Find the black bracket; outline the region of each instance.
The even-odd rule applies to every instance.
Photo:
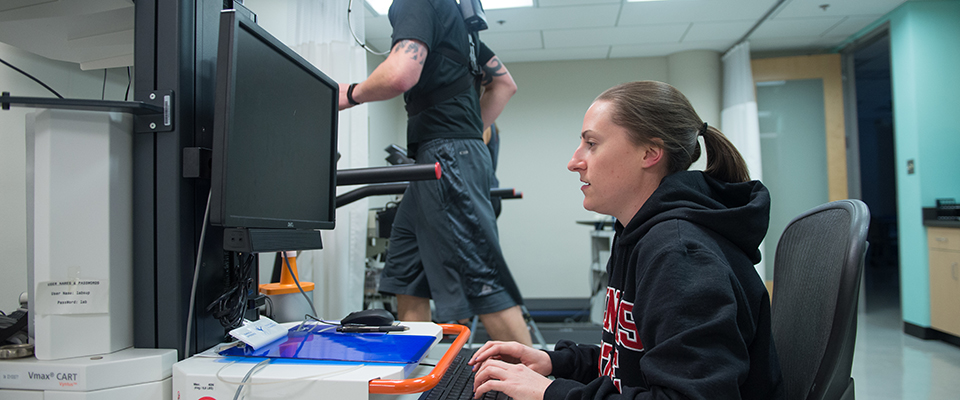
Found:
[[[121,101],[82,99],[69,99],[38,97],[15,97],[6,92],[0,93],[0,109],[9,110],[11,106],[40,108],[65,109],[88,111],[119,112],[134,114],[134,132],[139,133],[146,133],[170,131],[174,129],[173,111],[174,101],[174,94],[172,90],[162,90],[149,93],[149,101]]]
[[[185,147],[182,153],[183,157],[183,169],[182,174],[183,178],[195,178],[210,179],[211,175],[211,165],[212,153],[211,149],[199,147]]]
[[[174,92],[171,90],[157,90],[149,93],[147,100],[142,103],[152,106],[156,109],[162,110],[160,113],[145,114],[136,116],[134,122],[134,131],[137,133],[147,133],[173,131],[174,127],[173,115],[174,99]]]

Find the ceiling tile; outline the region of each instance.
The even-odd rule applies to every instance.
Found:
[[[722,52],[728,49],[732,43],[727,41],[700,41],[700,42],[661,44],[654,44],[639,46],[613,46],[610,53],[610,58],[645,57],[652,57],[668,55],[684,51],[697,50],[710,50]]]
[[[733,21],[729,22],[703,22],[693,23],[689,30],[683,38],[683,42],[692,41],[717,40],[729,40],[731,45],[738,40],[752,27],[754,23],[749,21]]]
[[[809,37],[814,38],[818,37],[840,23],[843,17],[835,17],[809,18],[785,19],[779,19],[765,22],[758,27],[751,36],[751,39],[756,38],[772,38]]]
[[[719,21],[756,21],[774,4],[773,0],[675,0],[671,1],[637,2],[625,4],[617,26],[624,26],[657,23],[673,23]]]
[[[505,33],[483,32],[480,37],[482,41],[490,47],[496,53],[507,50],[538,49],[544,48],[543,41],[541,35],[541,31],[530,31],[526,32],[513,32]]]
[[[550,61],[567,60],[606,59],[609,52],[609,46],[594,46],[590,47],[579,47],[532,50],[517,50],[501,52],[497,52],[497,56],[507,65],[514,62]]]
[[[680,51],[705,48],[724,51],[743,36],[779,0],[677,0],[633,3],[622,0],[536,0],[536,7],[492,10],[486,12],[490,28],[482,33],[482,37],[499,55],[525,61],[588,58],[665,56]],[[907,0],[845,0],[832,3],[827,0],[788,0],[772,14],[770,19],[759,26],[750,38],[753,50],[764,51],[787,50],[819,50],[832,49],[902,4]],[[391,29],[386,17],[365,18],[368,41],[375,47],[388,46]],[[824,12],[819,5],[830,4]]]
[[[849,36],[855,34],[864,28],[881,18],[881,15],[874,15],[872,16],[852,16],[844,19],[825,34],[830,35],[838,35]]]
[[[549,31],[544,31],[544,44],[546,48],[570,47],[595,45],[599,43],[614,45],[623,45],[653,43],[678,43],[688,28],[687,24],[671,24],[669,25],[650,25],[629,27],[585,29]]]
[[[908,0],[837,0],[833,1],[827,0],[792,0],[780,8],[772,18],[783,18],[818,17],[857,15],[883,15],[895,9]],[[825,4],[829,6],[825,9],[820,7]]]
[[[592,27],[614,26],[620,8],[620,4],[603,4],[601,5],[566,7],[534,8],[518,8],[491,10],[486,12],[486,17],[491,31],[521,31],[543,29],[572,29]],[[505,20],[503,24],[498,23]]]

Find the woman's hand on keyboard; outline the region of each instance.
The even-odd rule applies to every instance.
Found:
[[[489,341],[474,353],[474,357],[467,364],[473,366],[473,370],[477,371],[482,364],[488,359],[499,360],[513,364],[521,364],[527,367],[543,376],[549,375],[552,371],[552,364],[547,353],[516,342],[509,342]]]
[[[474,378],[474,398],[479,398],[489,391],[500,391],[514,400],[542,400],[546,389],[553,382],[541,374],[522,364],[510,363],[496,359],[488,358],[480,364]]]

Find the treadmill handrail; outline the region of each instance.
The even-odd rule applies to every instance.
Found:
[[[338,186],[381,183],[427,180],[436,180],[440,179],[442,172],[440,164],[437,162],[432,165],[428,164],[408,165],[401,165],[385,167],[374,167],[351,169],[338,170],[336,178]]]

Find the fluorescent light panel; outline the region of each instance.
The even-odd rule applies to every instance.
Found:
[[[507,8],[533,7],[533,0],[480,0],[484,10],[500,9]]]
[[[481,0],[484,10],[500,9],[504,8],[533,7],[533,0]],[[390,6],[393,0],[365,0],[370,7],[379,15],[387,15]]]

